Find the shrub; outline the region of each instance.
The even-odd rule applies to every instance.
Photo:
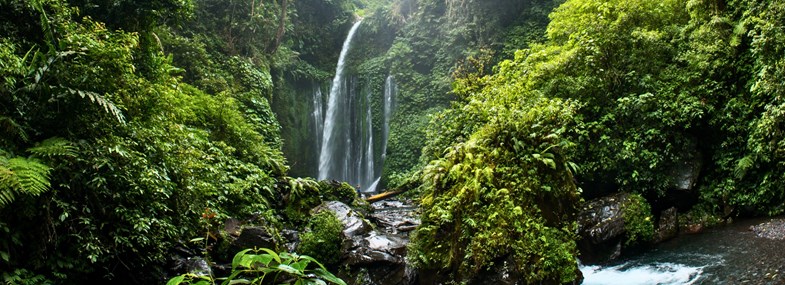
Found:
[[[341,255],[342,235],[343,226],[340,220],[339,221],[331,211],[321,211],[313,216],[309,223],[310,231],[306,232],[301,235],[301,242],[298,248],[298,252],[311,256],[328,264],[334,264],[338,262]]]

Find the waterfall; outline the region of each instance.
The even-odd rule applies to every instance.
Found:
[[[385,80],[383,104],[383,119],[382,134],[381,163],[383,164],[386,158],[387,143],[389,138],[389,128],[393,104],[392,106],[393,97],[396,92],[396,86],[392,76],[388,75]],[[367,192],[375,191],[381,179],[381,175],[380,174],[371,184],[368,188],[363,191]],[[370,121],[367,123],[370,125]],[[370,115],[370,108],[369,113]]]
[[[344,75],[345,60],[351,45],[354,35],[361,23],[360,20],[352,26],[344,42],[340,53],[339,58],[328,99],[327,111],[322,132],[322,140],[319,157],[319,173],[318,177],[320,180],[329,179],[337,179],[349,181],[348,176],[350,166],[348,162],[352,153],[351,146],[351,135],[348,134],[351,129],[344,126],[338,126],[339,120],[339,115],[345,117],[345,113],[347,105],[347,90]],[[341,143],[338,137],[340,133],[342,127],[345,140],[345,148],[343,153],[337,153]],[[337,155],[343,155],[342,161],[342,165],[338,165],[333,161]],[[342,117],[340,122],[344,121]]]
[[[366,147],[364,155],[364,172],[361,178],[361,187],[368,187],[362,190],[366,192],[375,190],[370,187],[375,177],[374,165],[373,144],[372,114],[371,105],[371,94],[372,93],[368,92],[366,98],[366,121],[365,119],[366,127],[366,144],[365,142]]]
[[[385,81],[384,96],[384,120],[382,138],[382,153],[381,151],[382,163],[386,158],[387,142],[389,138],[389,126],[391,117],[392,109],[392,103],[393,97],[396,92],[396,86],[392,75],[388,75]]]
[[[323,95],[321,91],[321,87],[317,84],[315,84],[313,90],[314,88],[313,97],[313,108],[312,117],[314,121],[314,127],[315,141],[317,149],[321,148],[322,142],[322,131],[324,128],[324,118]]]
[[[374,88],[370,87],[345,71],[346,58],[351,49],[354,36],[361,22],[354,24],[344,42],[327,99],[326,113],[322,114],[324,107],[320,91],[314,91],[314,111],[313,116],[316,121],[317,133],[315,138],[319,147],[319,167],[318,180],[332,179],[347,182],[365,192],[376,191],[381,179],[381,169],[385,160],[390,121],[396,89],[393,77],[388,75],[384,82],[384,94],[374,94]],[[379,125],[374,133],[374,114]],[[319,118],[323,119],[320,126]]]

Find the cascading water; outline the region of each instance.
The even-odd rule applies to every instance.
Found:
[[[313,108],[312,117],[314,121],[314,128],[315,140],[317,149],[321,147],[322,143],[322,131],[324,128],[324,116],[323,95],[321,91],[321,87],[316,84],[314,85],[313,100]]]
[[[384,122],[382,130],[382,138],[381,159],[382,165],[386,158],[386,154],[387,144],[389,136],[389,128],[393,105],[393,97],[396,92],[396,86],[392,76],[389,74],[385,80],[383,104],[384,118]],[[375,191],[382,176],[378,176],[373,182],[365,191]]]
[[[350,162],[351,161],[352,147],[351,126],[347,125],[347,121],[351,119],[346,116],[349,106],[351,94],[347,91],[346,81],[344,77],[345,61],[353,39],[355,34],[361,23],[360,20],[352,26],[344,42],[342,47],[328,99],[327,110],[322,130],[321,145],[319,156],[319,170],[318,177],[320,180],[329,179],[334,179],[358,183],[349,179],[349,173],[352,166]]]
[[[396,92],[396,86],[394,81],[392,75],[388,75],[385,81],[384,98],[384,121],[382,137],[382,153],[381,151],[382,161],[386,160],[386,155],[387,143],[389,136],[389,127],[393,105],[392,104],[393,97]]]
[[[357,22],[351,29],[343,45],[327,100],[326,112],[323,116],[323,122],[318,121],[324,106],[320,105],[322,101],[320,93],[314,92],[314,111],[313,116],[316,121],[317,134],[315,138],[320,145],[318,178],[321,180],[330,179],[345,181],[365,192],[374,191],[378,186],[381,174],[381,166],[384,161],[389,133],[389,125],[395,86],[391,76],[386,77],[383,100],[380,105],[373,93],[373,88],[357,88],[358,83],[356,79],[345,71],[346,59],[350,51],[357,30],[362,22]],[[382,116],[383,126],[381,132],[381,141],[379,131],[374,132],[374,114]],[[373,106],[383,105],[383,110],[374,109]],[[365,96],[360,95],[358,89],[362,89]]]

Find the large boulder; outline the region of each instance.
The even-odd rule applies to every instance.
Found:
[[[243,227],[238,237],[230,242],[229,253],[235,253],[248,248],[260,248],[277,249],[277,242],[272,234],[268,231],[266,227],[259,226]]]
[[[396,234],[400,232],[406,232],[406,227],[417,224],[416,219],[412,220],[411,215],[403,214],[380,219],[381,215],[372,215],[376,221],[383,221],[385,225],[376,231],[368,220],[345,204],[337,201],[329,201],[313,209],[312,212],[330,211],[340,220],[344,227],[342,232],[344,237],[344,242],[342,246],[341,262],[337,267],[342,269],[340,276],[350,284],[387,285],[412,284],[416,280],[414,271],[406,265],[405,259],[407,252],[408,237],[404,234]],[[393,208],[405,206],[396,204]]]
[[[578,242],[581,260],[585,263],[594,263],[614,259],[619,256],[625,232],[625,222],[622,211],[622,206],[629,198],[627,194],[623,193],[613,195],[591,200],[584,205],[578,216],[578,233],[581,238]]]
[[[678,213],[676,207],[672,207],[661,212],[659,219],[657,228],[655,231],[653,243],[657,243],[662,242],[677,236],[679,227],[678,222]]]
[[[330,201],[322,204],[313,209],[312,212],[317,213],[323,211],[330,211],[341,221],[344,226],[343,233],[346,239],[351,239],[356,236],[361,236],[371,232],[372,227],[368,221],[362,217],[362,215],[352,209],[344,203],[337,201]]]

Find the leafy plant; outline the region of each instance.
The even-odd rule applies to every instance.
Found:
[[[330,273],[324,266],[315,259],[306,255],[300,255],[293,253],[282,252],[278,254],[269,249],[263,248],[259,249],[246,249],[237,253],[232,260],[232,272],[228,277],[216,278],[209,276],[199,276],[192,274],[185,274],[171,278],[166,285],[192,284],[197,285],[220,284],[224,285],[235,284],[266,284],[323,285],[328,283],[340,285],[347,285],[344,281]]]
[[[627,239],[625,243],[628,245],[636,243],[642,243],[651,240],[654,234],[654,229],[653,218],[651,214],[651,210],[649,205],[643,197],[638,194],[630,194],[621,206],[621,210],[624,221],[624,228],[626,232]]]
[[[343,239],[342,231],[344,226],[335,216],[331,211],[322,211],[312,216],[309,222],[310,231],[304,232],[301,236],[301,241],[298,248],[299,252],[316,258],[328,264],[335,264],[340,260],[341,250]]]

